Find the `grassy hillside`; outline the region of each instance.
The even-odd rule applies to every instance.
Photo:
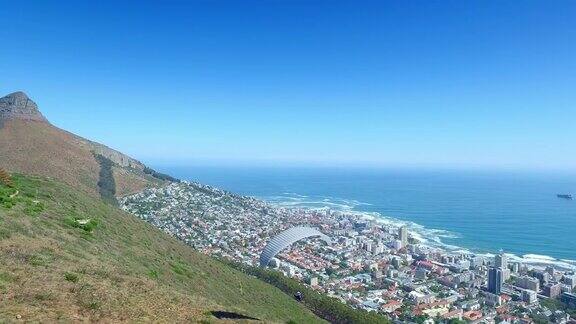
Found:
[[[94,149],[102,146],[60,129],[46,122],[13,119],[2,122],[0,126],[0,167],[7,169],[8,171],[54,178],[94,196],[101,194],[103,189],[98,185],[103,182],[100,177],[102,166],[98,158],[101,154]],[[144,172],[144,166],[140,169],[112,164],[111,167],[115,182],[114,195],[121,196],[139,191],[147,187],[157,185],[166,181]]]
[[[270,322],[288,322],[308,323],[321,322],[312,313],[280,290],[196,252],[137,218],[63,184],[43,178],[15,175],[13,189],[0,183],[0,322],[18,319],[43,321],[66,320],[100,320],[115,321],[124,320],[157,321],[218,321],[211,312],[220,311],[236,313]]]

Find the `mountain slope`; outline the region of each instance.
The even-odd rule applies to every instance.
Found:
[[[0,99],[0,166],[8,171],[45,176],[55,178],[93,195],[101,195],[103,191],[102,186],[109,186],[104,188],[104,192],[109,192],[114,196],[120,196],[139,191],[145,188],[165,183],[165,181],[146,172],[147,168],[140,162],[101,144],[90,141],[51,125],[41,113],[35,103],[23,92],[16,92]],[[101,180],[102,160],[99,156],[111,162],[112,181],[105,181]]]
[[[173,322],[195,320],[215,320],[212,311],[224,311],[272,322],[294,321],[304,323],[321,322],[312,313],[279,290],[254,278],[245,275],[215,260],[196,252],[182,243],[137,218],[67,185],[40,177],[14,176],[14,189],[0,183],[0,297],[0,322],[17,319],[45,321],[66,320],[103,320],[110,321],[131,320]]]

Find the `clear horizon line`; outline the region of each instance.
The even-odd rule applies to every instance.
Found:
[[[296,160],[278,159],[233,159],[211,158],[185,159],[167,159],[145,158],[141,161],[151,166],[170,167],[254,167],[277,168],[300,168],[304,167],[315,168],[375,169],[423,170],[452,171],[493,171],[516,172],[541,172],[564,173],[574,173],[576,176],[576,167],[574,168],[555,166],[545,166],[539,167],[523,165],[504,164],[500,165],[490,164],[438,163],[397,163],[375,162],[343,161]]]

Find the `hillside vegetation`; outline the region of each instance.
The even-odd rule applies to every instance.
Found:
[[[7,171],[54,178],[94,196],[102,195],[101,178],[101,165],[98,157],[104,155],[94,150],[100,144],[94,143],[44,122],[21,120],[6,120],[0,126],[0,165]],[[110,164],[115,182],[114,194],[120,196],[140,191],[145,188],[165,183],[165,181],[134,167],[122,166],[117,163]],[[109,199],[105,195],[104,199]]]
[[[318,292],[289,277],[283,275],[281,272],[263,268],[250,266],[226,260],[221,260],[225,263],[245,273],[256,277],[277,287],[289,295],[293,295],[300,293],[302,297],[302,303],[319,316],[333,323],[359,323],[386,324],[391,323],[389,319],[380,314],[359,309],[354,309],[335,298],[330,297],[323,293]]]
[[[213,312],[225,312],[223,316],[240,315],[269,322],[285,322],[312,323],[321,321],[302,305],[276,288],[201,254],[148,224],[94,197],[79,192],[66,185],[44,178],[18,175],[12,177],[12,188],[0,183],[0,322],[11,321],[18,319],[29,321],[69,321],[88,320],[125,321],[129,320],[174,322],[179,321],[218,321]]]

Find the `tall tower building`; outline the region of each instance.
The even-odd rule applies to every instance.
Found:
[[[399,228],[398,235],[399,239],[402,243],[402,247],[406,247],[408,243],[408,234],[407,230],[405,226]]]
[[[503,283],[503,272],[501,268],[491,268],[489,269],[488,278],[488,291],[493,294],[498,295],[500,295]]]
[[[495,256],[495,267],[498,268],[507,269],[508,265],[508,262],[507,257],[502,251],[501,253]]]

